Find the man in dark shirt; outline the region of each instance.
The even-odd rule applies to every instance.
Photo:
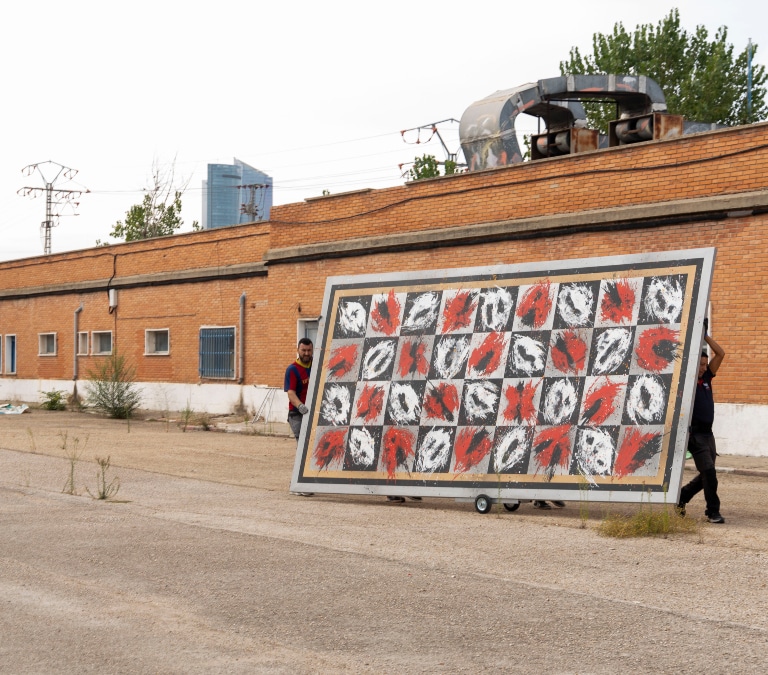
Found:
[[[714,354],[710,361],[706,351],[701,353],[696,392],[695,396],[688,442],[688,449],[694,460],[698,475],[681,489],[678,507],[681,515],[685,515],[685,506],[698,492],[703,490],[706,504],[705,514],[709,522],[722,525],[725,521],[720,512],[720,502],[717,492],[718,483],[715,466],[716,458],[716,447],[712,427],[714,420],[714,401],[711,383],[724,359],[725,352],[706,332],[703,338]]]
[[[289,403],[288,416],[288,422],[292,432],[298,442],[302,424],[302,417],[309,412],[306,403],[306,399],[313,357],[313,342],[308,338],[302,338],[297,345],[297,359],[287,367],[284,379],[284,390],[287,394]],[[297,494],[301,496],[313,496],[311,492],[298,492],[293,494]]]
[[[288,421],[294,436],[298,441],[302,423],[302,416],[307,413],[308,409],[305,404],[313,356],[313,342],[308,338],[302,338],[297,345],[297,359],[287,367],[284,379],[284,390],[287,394],[289,402]]]

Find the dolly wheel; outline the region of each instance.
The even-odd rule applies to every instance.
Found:
[[[475,501],[475,507],[477,511],[482,514],[486,514],[490,512],[492,507],[492,501],[488,496],[480,494],[482,495],[478,495]]]
[[[508,512],[513,512],[519,509],[521,503],[517,502],[515,503],[504,503],[503,505],[505,510],[510,511]]]

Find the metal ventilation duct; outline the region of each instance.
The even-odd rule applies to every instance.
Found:
[[[523,162],[515,128],[515,120],[520,113],[541,117],[550,133],[586,126],[586,114],[581,101],[594,98],[614,100],[617,104],[620,119],[667,110],[664,94],[656,81],[643,76],[609,75],[570,75],[540,80],[514,88],[497,92],[471,105],[463,114],[460,123],[460,141],[469,170],[473,171]]]

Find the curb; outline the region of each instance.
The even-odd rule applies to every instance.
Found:
[[[717,466],[716,469],[717,473],[749,476],[765,478],[768,478],[768,470],[760,469],[750,469],[722,466]],[[691,461],[686,461],[685,465],[685,469],[688,469],[692,471],[696,471],[695,464]]]
[[[728,473],[736,475],[740,475],[757,477],[768,478],[768,470],[754,469],[746,469],[726,467],[717,467],[717,473]]]

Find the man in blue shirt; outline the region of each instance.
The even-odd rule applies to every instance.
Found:
[[[681,489],[678,508],[681,515],[685,515],[685,506],[698,492],[703,490],[706,504],[705,515],[710,523],[723,524],[725,520],[720,513],[720,500],[717,493],[718,482],[715,466],[717,452],[712,427],[714,420],[714,401],[711,383],[719,368],[725,355],[725,351],[706,332],[703,338],[714,354],[710,361],[706,351],[701,353],[698,375],[698,380],[691,419],[691,423],[688,444],[688,449],[694,460],[698,475]],[[705,331],[708,326],[705,319]]]

